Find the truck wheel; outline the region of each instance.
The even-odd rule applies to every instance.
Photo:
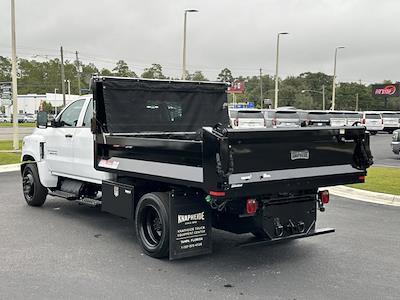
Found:
[[[168,256],[169,248],[169,196],[165,193],[148,193],[141,197],[137,206],[135,215],[136,233],[142,248],[146,254],[152,257],[159,258]]]
[[[36,164],[27,164],[24,169],[22,174],[23,180],[23,189],[24,197],[26,201],[29,206],[41,206],[44,204],[48,192],[46,188],[41,184]]]

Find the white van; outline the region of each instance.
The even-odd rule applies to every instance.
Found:
[[[365,126],[368,131],[370,131],[371,135],[375,135],[378,131],[382,131],[384,127],[382,118],[380,114],[380,113],[372,111],[365,111],[367,112],[363,112],[363,115],[361,123]]]
[[[399,129],[400,126],[399,121],[400,116],[399,113],[392,111],[383,111],[385,112],[380,112],[382,117],[383,122],[383,126],[384,126],[383,130],[389,133],[393,133],[394,130]]]

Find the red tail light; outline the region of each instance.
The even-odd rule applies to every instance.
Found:
[[[237,118],[234,120],[234,124],[235,126],[239,126],[239,120]]]
[[[258,208],[258,203],[256,199],[247,199],[246,204],[246,212],[251,215],[255,214]]]
[[[209,194],[210,196],[219,197],[223,197],[225,196],[225,192],[221,191],[210,191]]]
[[[364,117],[361,121],[362,124],[365,124],[366,121]]]
[[[277,123],[276,119],[272,119],[272,124],[274,127]]]
[[[329,202],[329,191],[327,190],[323,190],[325,191],[319,191],[318,196],[319,196],[319,200],[324,204],[328,204]]]
[[[360,182],[363,182],[361,183],[365,182],[365,176],[359,176],[358,178]]]

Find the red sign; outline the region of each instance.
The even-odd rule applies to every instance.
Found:
[[[390,97],[398,97],[400,94],[400,85],[398,84],[387,84],[385,85],[373,85],[373,88],[372,93],[373,91],[373,96]]]
[[[231,86],[227,88],[227,93],[243,93],[245,89],[245,83],[242,81],[234,81]]]

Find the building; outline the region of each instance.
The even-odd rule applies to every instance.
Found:
[[[45,94],[36,94],[18,95],[18,114],[35,114],[39,109],[40,103],[43,102],[51,103],[53,107],[58,107],[58,108],[62,107],[63,103],[63,94],[47,93]],[[12,116],[13,106],[9,100],[7,101],[0,101],[1,105],[5,107],[5,114],[8,116]],[[66,95],[66,104],[70,104],[69,103],[83,96],[78,95]]]

